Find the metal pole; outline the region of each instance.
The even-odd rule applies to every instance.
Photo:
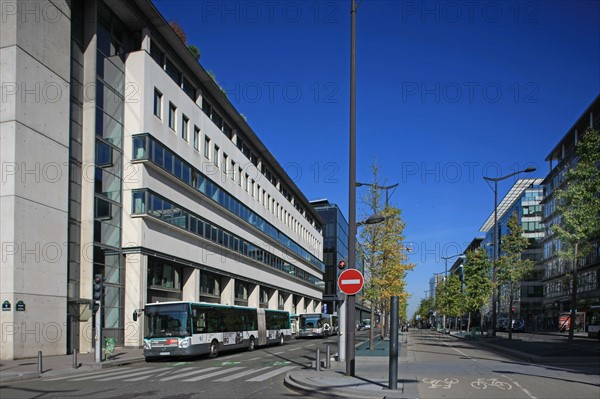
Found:
[[[42,351],[38,351],[38,357],[37,368],[38,374],[42,374],[43,373],[42,358]]]
[[[398,371],[398,331],[399,325],[398,314],[399,300],[398,296],[391,296],[390,315],[390,341],[389,348],[390,352],[389,357],[389,389],[393,390],[397,389]]]
[[[320,371],[320,365],[321,367],[320,360],[320,349],[318,346],[316,349],[316,371]]]
[[[492,309],[492,337],[496,337],[496,332],[497,314],[496,309],[497,303],[496,298],[497,294],[496,277],[497,248],[497,190],[498,182],[496,179],[494,182],[494,228],[493,237],[494,241],[493,248],[492,280],[493,286]]]
[[[327,345],[326,350],[326,354],[327,358],[326,359],[325,366],[328,370],[330,367],[330,355],[331,357],[330,349],[330,345]]]
[[[355,0],[351,0],[351,40],[350,95],[350,137],[349,170],[349,210],[348,215],[349,219],[348,244],[348,268],[355,268],[356,222],[356,132],[356,31],[356,9]],[[346,376],[355,376],[355,295],[347,295],[346,312]]]
[[[74,349],[73,350],[73,368],[76,369],[78,368],[77,354],[78,350],[76,348]]]
[[[338,336],[339,334],[338,341],[338,361],[343,362],[347,361],[346,360],[346,313],[347,305],[346,294],[341,294],[345,297],[341,304],[339,310],[339,331]]]
[[[102,358],[102,332],[101,328],[102,312],[102,301],[96,301],[98,308],[95,315],[95,328],[96,332],[95,353],[95,363],[101,363],[103,359]]]

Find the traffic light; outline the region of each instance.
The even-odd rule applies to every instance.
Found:
[[[341,270],[345,268],[346,267],[346,263],[345,260],[341,260],[338,265],[338,268]]]
[[[93,289],[93,296],[95,300],[102,300],[104,295],[104,278],[101,274],[97,274],[94,276]]]

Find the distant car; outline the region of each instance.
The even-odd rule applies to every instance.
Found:
[[[371,327],[370,322],[368,323],[364,321],[363,321],[358,325],[358,329],[359,331],[366,330],[370,330]]]
[[[519,332],[524,332],[525,328],[525,322],[522,320],[513,320],[512,327],[512,331]]]

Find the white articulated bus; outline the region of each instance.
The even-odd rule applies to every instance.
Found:
[[[310,313],[306,314],[302,314],[298,315],[299,326],[298,331],[298,336],[301,337],[329,337],[327,336],[338,334],[339,330],[338,320],[338,316],[324,313]]]
[[[289,312],[285,311],[197,302],[177,302],[148,303],[143,310],[144,316],[144,356],[149,360],[166,357],[193,356],[207,354],[211,357],[217,357],[220,350],[246,348],[253,351],[257,346],[273,344],[282,344],[291,337],[291,329]],[[133,320],[137,320],[138,313],[134,312]]]

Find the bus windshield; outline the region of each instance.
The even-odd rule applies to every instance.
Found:
[[[145,338],[180,337],[190,336],[190,330],[188,313],[188,306],[185,304],[167,304],[165,305],[149,305],[144,309],[145,319]]]
[[[301,329],[308,328],[319,328],[323,327],[322,320],[321,316],[317,314],[318,315],[300,315],[299,320],[300,327]]]

